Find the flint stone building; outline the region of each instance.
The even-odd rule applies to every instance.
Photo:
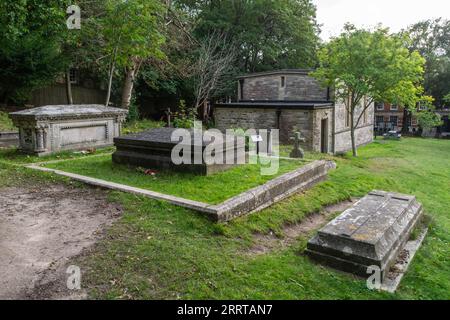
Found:
[[[324,88],[313,78],[309,74],[312,70],[280,70],[246,75],[238,78],[238,97],[237,102],[227,103],[218,103],[214,105],[214,116],[217,128],[223,131],[227,129],[280,129],[280,143],[290,143],[294,132],[299,131],[305,140],[301,145],[306,150],[327,153],[342,153],[351,149],[350,120],[344,104],[338,101],[334,101],[334,95],[331,88]],[[363,145],[373,141],[374,109],[372,105],[362,117],[356,132],[357,145]],[[361,113],[356,112],[355,119],[357,119]]]

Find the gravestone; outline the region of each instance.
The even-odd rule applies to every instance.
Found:
[[[242,138],[242,143],[237,144],[237,137],[233,136],[227,136],[234,142],[230,144],[225,144],[226,136],[222,135],[222,149],[224,154],[222,163],[207,163],[203,157],[206,148],[214,148],[219,143],[214,140],[210,142],[199,141],[195,138],[193,129],[187,130],[191,136],[191,143],[183,145],[184,142],[180,144],[191,151],[191,161],[187,164],[175,164],[172,159],[172,149],[177,145],[179,145],[179,141],[172,141],[172,135],[177,128],[157,128],[143,132],[119,137],[114,139],[114,143],[117,149],[112,158],[115,163],[154,169],[164,169],[182,172],[188,172],[203,175],[208,175],[228,169],[238,164],[238,155],[244,156],[239,158],[241,164],[245,164],[245,142]],[[226,158],[225,154],[231,155],[231,160],[225,164]],[[200,163],[196,163],[195,159],[200,159]]]
[[[303,150],[300,146],[300,142],[304,142],[305,140],[305,139],[301,137],[301,133],[299,132],[295,132],[294,135],[294,137],[290,139],[293,140],[294,140],[294,147],[290,154],[290,157],[293,158],[299,158],[303,159],[304,157],[304,152]]]
[[[82,149],[109,146],[113,145],[113,138],[120,135],[121,126],[124,121],[128,110],[106,107],[102,105],[51,105],[10,113],[10,117],[15,125],[19,128],[19,137],[20,149],[22,152],[40,156],[66,150],[78,150]]]
[[[364,277],[368,277],[368,266],[377,266],[381,272],[381,279],[385,278],[391,265],[396,261],[397,256],[409,238],[412,231],[421,217],[423,209],[414,196],[378,191],[373,191],[359,201],[352,207],[347,210],[320,230],[317,235],[307,243],[307,254],[318,261],[337,269],[355,274]]]

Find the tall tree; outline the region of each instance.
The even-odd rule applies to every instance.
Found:
[[[429,20],[419,22],[413,25],[403,32],[409,34],[411,41],[409,47],[411,51],[417,50],[426,60],[424,83],[425,93],[434,97],[436,107],[441,108],[444,104],[444,96],[448,93],[450,86],[450,20],[441,19]]]
[[[366,110],[376,101],[394,102],[415,109],[417,102],[423,99],[422,95],[423,89],[420,85],[423,78],[423,67],[425,62],[418,52],[410,52],[405,45],[408,41],[407,37],[390,35],[387,29],[378,28],[373,31],[361,29],[357,29],[351,25],[346,25],[342,34],[338,37],[332,39],[319,53],[320,66],[312,75],[328,86],[334,86],[336,99],[344,104],[349,115],[353,156],[357,156],[357,152],[355,132]]]
[[[20,0],[16,1],[0,1],[0,95],[2,102],[12,101],[16,103],[23,103],[27,100],[34,89],[44,86],[54,81],[57,76],[65,69],[68,61],[62,53],[62,45],[67,34],[66,19],[66,8],[69,1],[61,0]]]
[[[123,83],[121,107],[128,108],[130,104],[134,86],[135,79],[142,63],[147,59],[154,57],[162,59],[165,54],[161,51],[161,47],[165,40],[159,29],[163,28],[162,20],[165,10],[163,4],[158,0],[130,0],[126,1],[118,0],[108,0],[106,3],[106,10],[105,14],[101,19],[101,29],[105,53],[109,56],[109,66],[108,91],[105,105],[109,104],[111,88],[114,75],[116,68],[123,68],[125,74]]]
[[[285,0],[281,1],[263,0],[176,0],[173,4],[188,14],[194,21],[193,35],[199,40],[204,39],[214,32],[225,35],[229,42],[226,46],[234,45],[236,57],[232,65],[234,75],[244,73],[287,68],[312,68],[317,64],[316,53],[319,42],[319,28],[316,21],[316,9],[311,0]],[[224,84],[228,91],[221,90],[223,94],[231,95],[235,90],[234,80]],[[233,74],[228,77],[233,80]]]

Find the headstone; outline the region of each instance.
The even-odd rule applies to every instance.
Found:
[[[378,191],[373,191],[324,227],[308,243],[306,252],[313,258],[332,267],[364,277],[368,277],[368,268],[372,266],[379,268],[381,275],[381,280],[385,278],[391,265],[396,261],[397,256],[409,238],[411,233],[422,215],[422,207],[414,196]]]
[[[113,139],[120,135],[121,126],[125,119],[128,111],[124,109],[112,108],[101,105],[51,105],[10,113],[10,117],[15,125],[19,128],[20,144],[20,150],[23,152],[40,156],[66,150],[76,150],[109,146],[113,145]]]
[[[206,163],[203,157],[206,147],[214,148],[215,141],[207,143],[203,141],[199,142],[198,147],[194,147],[195,141],[193,130],[189,130],[191,137],[191,144],[187,146],[191,151],[191,161],[187,164],[174,164],[172,157],[172,150],[178,143],[178,141],[172,141],[171,137],[176,128],[156,128],[144,132],[118,137],[113,140],[117,150],[113,155],[113,161],[116,163],[143,167],[153,169],[166,169],[181,172],[188,172],[203,175],[209,175],[232,167],[237,164],[237,159],[238,155],[244,155],[244,163],[245,161],[245,144],[232,143],[231,145],[224,144],[227,136],[223,135],[222,149],[224,154],[223,157],[223,163]],[[234,163],[226,163],[226,154],[231,155]],[[195,159],[200,159],[200,163],[196,163]],[[236,142],[236,137],[231,138]]]
[[[290,139],[293,140],[294,140],[294,147],[290,154],[290,157],[293,158],[299,158],[303,159],[304,157],[304,152],[303,150],[300,146],[300,142],[304,142],[305,140],[305,139],[301,137],[301,133],[299,132],[295,132],[294,135],[294,137]]]

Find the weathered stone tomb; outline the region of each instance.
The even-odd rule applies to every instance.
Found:
[[[40,156],[66,150],[77,150],[89,148],[111,146],[115,137],[120,135],[121,126],[125,119],[128,110],[106,107],[102,105],[50,105],[12,113],[10,113],[10,117],[14,123],[19,129],[20,143],[20,150],[25,153],[34,154]]]
[[[334,268],[368,278],[368,266],[377,266],[381,272],[381,279],[385,279],[390,267],[395,263],[397,256],[410,237],[411,232],[415,227],[423,212],[421,204],[419,204],[414,196],[405,195],[380,191],[373,191],[324,227],[308,243],[306,252],[315,259]]]
[[[189,130],[191,137],[190,142],[176,140],[172,141],[172,133],[178,129],[172,128],[157,128],[143,132],[119,137],[114,139],[117,150],[113,155],[113,162],[120,164],[139,166],[146,168],[157,169],[167,169],[182,172],[188,172],[203,175],[208,175],[225,170],[239,163],[237,155],[244,155],[244,160],[240,159],[241,164],[245,164],[245,145],[237,143],[235,136],[229,137],[233,143],[226,144],[226,136],[222,134],[222,142],[217,142],[214,138],[207,142],[201,136],[200,140],[195,137],[193,130]],[[203,157],[206,147],[213,149],[219,144],[222,144],[221,148],[224,154],[231,155],[231,163],[226,163],[226,156],[223,163],[207,163]],[[173,162],[172,153],[173,147],[178,146],[191,150],[191,159],[190,163],[177,164]]]

